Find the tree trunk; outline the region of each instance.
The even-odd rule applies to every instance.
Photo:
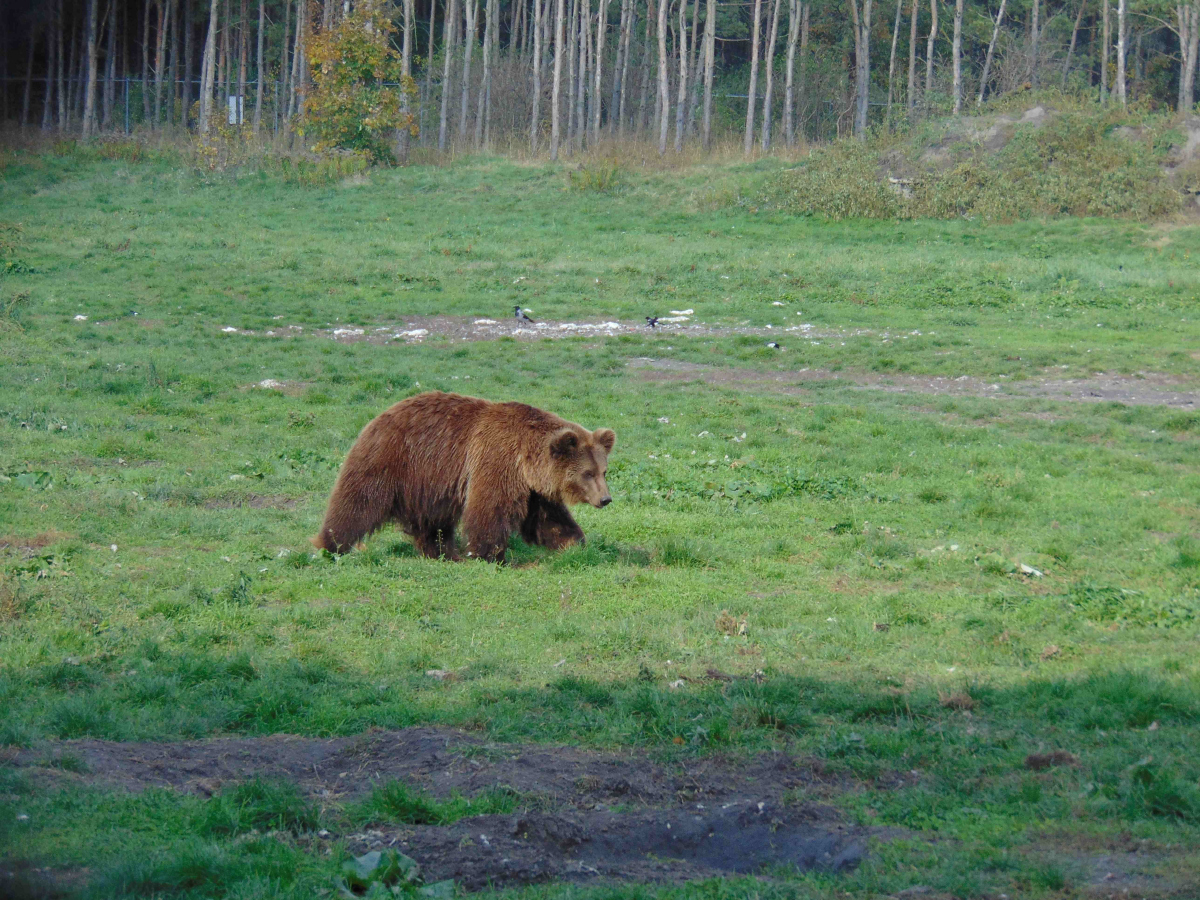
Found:
[[[1117,53],[1117,81],[1116,90],[1117,96],[1122,106],[1126,105],[1127,100],[1126,77],[1127,35],[1126,10],[1126,0],[1118,0],[1118,30]]]
[[[1181,57],[1178,102],[1178,111],[1182,114],[1189,113],[1194,103],[1194,87],[1198,54],[1200,47],[1200,2],[1193,0],[1189,3],[1179,3],[1176,8],[1179,31]]]
[[[142,41],[142,77],[141,81],[142,89],[143,121],[151,121],[152,115],[150,92],[150,79],[151,51],[150,47],[151,33],[150,25],[151,7],[151,0],[145,0],[144,5]]]
[[[926,72],[923,103],[927,109],[929,104],[929,96],[932,92],[933,82],[934,58],[935,43],[938,31],[938,0],[930,0],[931,18],[931,29],[928,36],[926,50]]]
[[[31,99],[33,64],[36,47],[36,28],[31,24],[29,35],[29,39],[27,59],[27,69],[22,100],[22,110],[20,123],[23,127],[28,124],[28,118]]]
[[[854,134],[860,140],[865,140],[868,116],[870,65],[869,60],[869,44],[871,25],[871,0],[864,0],[861,14],[859,10],[858,0],[850,0],[855,41],[855,78],[856,96]]]
[[[46,68],[45,89],[43,100],[42,130],[49,130],[53,121],[53,107],[52,102],[56,61],[57,8],[53,8],[46,34]]]
[[[166,0],[159,0],[157,7],[157,36],[154,71],[155,85],[154,112],[154,128],[160,127],[162,123],[163,91],[165,69],[166,39],[169,27],[169,9]]]
[[[657,31],[658,53],[658,103],[660,107],[658,118],[659,125],[658,150],[660,156],[665,154],[667,144],[669,107],[669,82],[666,37],[669,0],[659,0]]]
[[[640,137],[646,126],[646,115],[650,85],[653,78],[653,68],[650,63],[652,51],[652,37],[654,33],[653,23],[656,22],[655,5],[655,0],[646,0],[646,15],[644,31],[643,52],[640,62],[641,74],[640,91],[637,123],[635,134]]]
[[[111,127],[112,114],[115,104],[116,58],[116,47],[115,42],[118,22],[117,15],[117,3],[113,0],[108,7],[105,61],[105,80],[101,119],[101,129],[106,130]]]
[[[755,0],[753,9],[751,65],[744,139],[744,155],[749,156],[751,152],[753,144],[757,81],[759,64],[760,34],[761,28],[761,6],[762,0]]]
[[[1039,26],[1040,14],[1040,0],[1033,0],[1031,12],[1031,37],[1030,56],[1030,79],[1031,85],[1035,90],[1038,86],[1038,70],[1040,30]]]
[[[988,47],[982,72],[979,90],[976,103],[977,107],[981,105],[984,98],[990,72],[995,47],[1005,11],[1006,5],[1006,0],[1002,0],[994,24],[992,36]],[[1072,41],[1072,50],[1074,45],[1074,35]],[[1078,18],[1075,25],[1078,26]]]
[[[200,129],[203,134],[208,132],[213,111],[212,106],[213,102],[216,44],[216,33],[218,21],[218,0],[210,0],[210,8],[209,21],[201,68],[202,76],[199,113],[200,119]]]
[[[95,113],[95,99],[98,64],[98,5],[101,0],[87,0],[87,72],[82,130],[82,138],[87,139],[93,129],[93,120]]]
[[[286,106],[291,95],[291,87],[290,76],[291,68],[289,50],[290,20],[291,5],[290,0],[284,0],[284,23],[282,40],[280,48],[280,59],[279,78],[281,82],[282,98],[277,105],[276,112],[276,132],[278,132],[280,118],[287,118]],[[284,105],[284,109],[280,109],[280,105]]]
[[[571,154],[577,126],[576,117],[577,63],[579,46],[578,21],[580,10],[580,0],[570,0],[569,6],[565,6],[565,38],[567,50],[566,63],[566,125],[565,146],[567,155]]]
[[[169,61],[167,71],[167,122],[173,125],[175,121],[175,107],[178,96],[179,63],[180,55],[180,0],[170,0],[170,8],[168,18],[170,25],[169,35],[170,41],[168,57]]]
[[[712,94],[715,64],[715,34],[716,4],[715,0],[707,0],[704,45],[704,95],[703,110],[702,143],[705,150],[711,149]]]
[[[578,20],[579,30],[578,69],[576,83],[575,138],[575,148],[581,151],[585,142],[586,126],[586,91],[588,80],[588,59],[590,43],[590,0],[579,0]]]
[[[789,0],[789,20],[785,72],[785,92],[783,112],[783,123],[785,146],[791,148],[795,143],[794,112],[794,63],[800,27],[800,0]]]
[[[438,145],[438,151],[446,150],[450,96],[452,92],[452,69],[455,39],[457,32],[457,11],[456,0],[450,0],[444,16],[443,42],[443,75],[442,79]]]
[[[223,7],[223,26],[220,31],[220,40],[218,62],[219,105],[224,113],[227,108],[227,99],[229,95],[230,67],[230,49],[229,42],[232,25],[232,17],[230,0],[225,0]],[[297,49],[302,48],[302,42]]]
[[[191,0],[185,0],[182,4],[182,24],[183,32],[182,71],[183,71],[180,95],[181,99],[181,122],[186,129],[189,123],[191,100],[192,56],[192,34],[193,28],[191,16]]]
[[[1077,43],[1077,38],[1082,17],[1087,4],[1087,0],[1081,0],[1079,10],[1075,19],[1068,51],[1065,61],[1063,70],[1061,87],[1065,91],[1067,87],[1067,82],[1071,64]]]
[[[256,83],[255,106],[253,118],[253,131],[257,135],[260,130],[265,71],[264,62],[265,1],[259,0],[258,23],[256,38]]]
[[[239,119],[244,118],[244,102],[248,63],[248,0],[242,0],[240,12],[239,33],[239,58],[238,79],[236,95],[240,98],[239,102]],[[239,121],[239,125],[243,123]]]
[[[956,116],[960,114],[962,106],[963,85],[962,80],[962,27],[964,0],[956,0],[953,30],[952,50],[953,72],[953,112]]]
[[[602,116],[602,98],[603,64],[609,0],[599,0],[594,56],[592,127],[592,145],[599,144]],[[610,119],[614,110],[610,105],[609,113]]]
[[[1108,98],[1108,59],[1111,42],[1111,30],[1109,0],[1104,0],[1103,7],[1103,33],[1101,49],[1101,64],[1100,97],[1102,103],[1106,103]]]
[[[686,116],[686,131],[690,134],[696,134],[696,121],[699,103],[700,77],[700,53],[699,12],[700,0],[693,0],[692,32],[690,38],[689,61],[689,91],[688,108]]]
[[[530,130],[530,154],[536,156],[538,149],[538,141],[540,126],[541,72],[542,5],[540,0],[533,0],[533,10],[534,14],[533,25],[532,84],[532,112]]]
[[[477,39],[478,11],[478,0],[464,0],[464,37],[463,58],[464,56],[458,135],[460,139],[464,139],[467,132],[468,115],[471,83],[470,82],[473,52]]]
[[[493,9],[493,0],[486,0],[484,10],[485,19],[484,40],[482,51],[482,77],[480,89],[477,101],[477,108],[474,137],[474,149],[478,152],[482,146],[485,120],[491,83],[491,49],[495,15]]]
[[[907,114],[911,118],[915,108],[916,82],[916,49],[918,29],[919,9],[919,0],[912,0],[912,5],[910,17],[909,54],[906,104]]]
[[[628,0],[621,0],[621,14],[618,35],[617,49],[613,73],[613,85],[609,113],[608,128],[610,135],[619,131],[623,135],[623,125],[625,101],[625,79],[628,55],[630,14],[633,4]]]
[[[431,100],[432,88],[433,65],[436,29],[436,10],[437,0],[430,0],[430,11],[428,41],[428,49],[425,64],[425,78],[419,103],[418,118],[419,133],[422,146],[428,146],[427,131],[425,127],[425,111]]]
[[[810,32],[810,17],[812,2],[802,3],[801,30],[799,50],[800,61],[796,92],[798,104],[803,104],[805,96],[807,64],[808,57],[807,48]],[[805,133],[803,116],[797,115],[796,126],[799,133],[803,137]]]
[[[61,131],[65,129],[67,116],[66,66],[64,41],[65,23],[65,5],[64,0],[58,0],[56,20],[56,39],[57,45],[55,57],[57,87],[56,91],[57,123],[57,128]]]
[[[903,0],[897,0],[896,12],[892,38],[888,78],[888,93],[886,109],[886,121],[888,129],[891,130],[895,67],[899,29],[902,16],[902,6]]]
[[[295,33],[293,37],[291,66],[290,71],[290,89],[287,116],[289,120],[294,116],[298,116],[301,112],[301,99],[302,91],[301,82],[303,78],[303,62],[305,26],[307,19],[307,13],[305,0],[297,0],[296,7]]]
[[[771,138],[771,123],[773,108],[773,70],[775,46],[777,42],[779,17],[781,0],[775,0],[772,15],[772,22],[766,47],[765,64],[766,75],[764,89],[762,113],[761,138],[761,147],[764,152],[769,151]]]
[[[552,161],[557,161],[561,136],[561,80],[563,64],[564,36],[565,0],[556,0],[555,7],[554,38],[554,56],[552,86],[551,140],[550,157]]]
[[[680,0],[679,15],[679,76],[677,88],[677,102],[675,114],[676,125],[675,144],[675,152],[682,153],[685,124],[689,73],[688,69],[687,24],[687,0]]]

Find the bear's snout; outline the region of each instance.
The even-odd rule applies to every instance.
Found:
[[[599,501],[596,505],[601,508],[602,508],[608,505],[612,502],[612,497],[607,495],[602,498]]]

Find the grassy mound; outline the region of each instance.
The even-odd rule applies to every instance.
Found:
[[[1182,199],[1170,166],[1181,161],[1177,148],[1184,138],[1168,116],[1075,104],[1074,108],[1058,110],[1036,105],[1021,115],[999,113],[933,123],[901,135],[879,135],[866,142],[842,141],[816,151],[800,166],[782,173],[769,190],[775,204],[792,213],[833,218],[924,218],[981,217],[988,220],[1013,221],[1040,217],[1101,216],[1148,220],[1179,209]]]

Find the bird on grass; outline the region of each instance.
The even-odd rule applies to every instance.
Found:
[[[519,305],[514,306],[514,318],[520,322],[534,324],[534,321],[524,313]]]
[[[645,317],[648,328],[655,329],[659,320],[658,317],[645,316]]]
[[[783,349],[782,345],[774,341],[770,341],[765,345],[769,348],[774,349],[781,350]]]

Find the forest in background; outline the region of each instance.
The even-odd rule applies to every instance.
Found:
[[[77,135],[159,129],[207,130],[211,121],[290,141],[303,129],[313,82],[312,46],[358,12],[371,22],[383,17],[399,77],[379,82],[384,89],[411,79],[411,91],[397,93],[417,132],[396,142],[440,150],[491,150],[567,156],[608,139],[649,140],[661,153],[738,137],[748,152],[843,136],[930,115],[967,112],[989,97],[1027,89],[1054,88],[1092,95],[1098,102],[1192,109],[1200,30],[1200,0],[1001,0],[997,2],[900,0],[893,6],[863,0],[360,0],[29,0],[8,7],[0,46],[0,119]]]

